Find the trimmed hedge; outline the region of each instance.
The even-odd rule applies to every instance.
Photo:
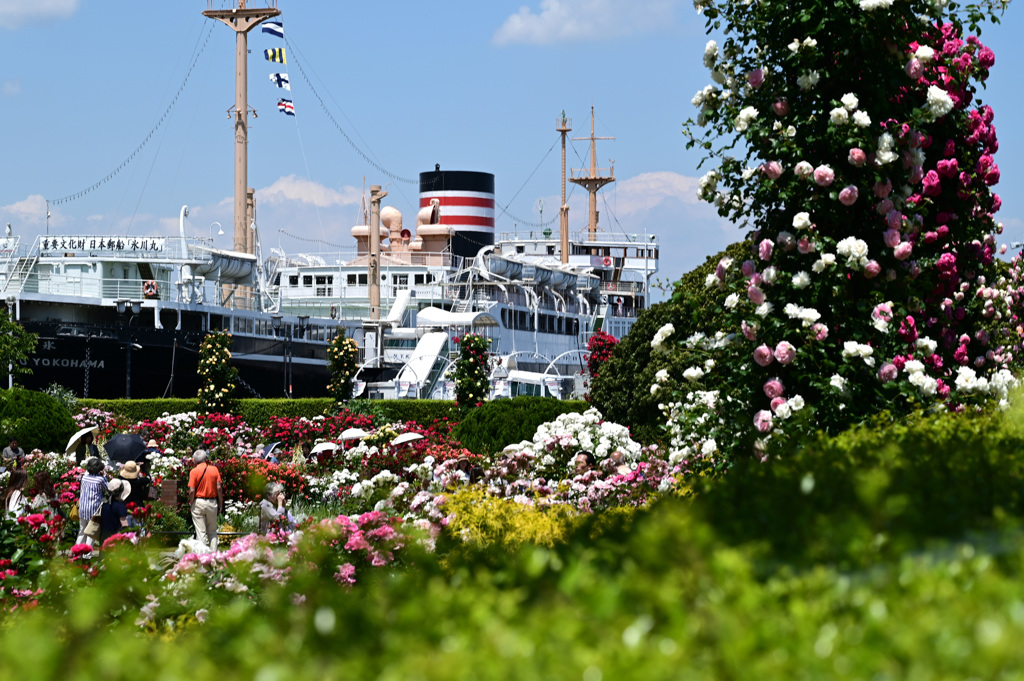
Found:
[[[383,400],[379,401],[353,401],[346,404],[351,411],[372,415],[379,421],[413,421],[427,426],[437,419],[451,418],[457,414],[452,401],[430,400]],[[246,422],[255,427],[269,426],[271,416],[311,418],[333,412],[335,402],[330,398],[282,399],[238,399],[239,414]],[[78,403],[81,408],[96,408],[111,412],[132,421],[154,420],[166,413],[173,414],[198,410],[198,399],[169,399],[127,400],[103,400],[81,399]]]
[[[590,406],[586,402],[524,396],[514,398],[491,401],[468,411],[452,432],[453,437],[473,453],[485,455],[500,451],[509,444],[531,439],[540,425],[553,420],[563,413],[584,412]]]
[[[17,438],[20,447],[27,452],[37,448],[47,451],[63,451],[69,439],[74,432],[74,423],[64,404],[56,398],[43,392],[38,392],[15,386],[9,390],[0,390],[0,435],[1,449],[7,446],[11,437]]]

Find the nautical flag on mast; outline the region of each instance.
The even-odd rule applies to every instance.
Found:
[[[284,73],[273,73],[269,75],[270,79],[276,86],[290,91],[290,84],[288,74]]]
[[[286,64],[285,48],[272,48],[264,51],[265,58],[269,61],[279,63]]]
[[[280,99],[278,103],[278,110],[288,115],[294,116],[295,114],[294,107],[292,101],[287,99]]]
[[[262,25],[262,32],[270,34],[276,37],[283,38],[283,22],[267,22]]]

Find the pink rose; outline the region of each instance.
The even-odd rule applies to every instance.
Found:
[[[903,216],[898,210],[891,210],[886,215],[886,220],[887,224],[890,229],[899,229],[903,223]]]
[[[839,192],[839,201],[845,206],[852,206],[857,201],[859,194],[858,188],[854,185],[849,185]]]
[[[785,99],[777,99],[772,106],[774,112],[777,116],[782,117],[786,116],[789,112],[790,109],[788,103]]]
[[[750,341],[755,341],[757,336],[758,326],[757,324],[749,324],[745,321],[741,321],[741,326],[742,332],[745,338]]]
[[[793,345],[786,341],[782,341],[777,344],[774,353],[775,359],[785,365],[791,363],[795,358],[796,349]]]
[[[781,175],[783,171],[782,165],[777,161],[771,161],[760,166],[761,171],[771,179],[774,180],[778,179]]]
[[[881,366],[878,372],[878,377],[884,384],[895,380],[898,372],[897,368],[891,363],[886,363]]]
[[[787,400],[782,397],[777,397],[772,399],[770,403],[770,407],[772,412],[777,414],[778,410],[781,405],[785,404]]]
[[[888,178],[884,184],[879,181],[874,185],[873,190],[877,198],[884,199],[888,197],[892,190],[892,182]]]
[[[828,329],[824,324],[820,323],[816,323],[811,326],[811,331],[814,336],[815,340],[820,342],[826,339],[828,335]]]
[[[771,348],[763,344],[755,348],[753,357],[755,362],[762,367],[766,367],[771,364],[774,358]]]
[[[866,278],[871,279],[875,278],[881,271],[881,267],[879,263],[874,260],[870,260],[864,268],[864,274]]]
[[[896,229],[888,229],[883,233],[883,237],[885,245],[890,248],[896,248],[902,241],[900,232]]]
[[[878,214],[884,216],[888,214],[888,212],[894,209],[894,202],[890,199],[887,198],[880,201],[875,205],[875,209]]]
[[[913,248],[911,242],[902,242],[896,246],[894,250],[894,257],[901,261],[906,260],[911,255]]]
[[[769,239],[765,239],[760,242],[758,247],[760,260],[768,261],[771,257],[775,243]]]
[[[815,244],[806,237],[802,237],[797,244],[798,252],[805,255],[816,251]]]
[[[784,386],[780,380],[776,378],[766,381],[763,386],[764,394],[770,399],[779,398],[784,392]]]
[[[862,149],[854,147],[850,149],[848,156],[848,162],[855,167],[862,167],[865,163],[867,159],[866,153]]]
[[[910,79],[917,80],[922,77],[924,69],[923,65],[918,58],[913,58],[906,64],[905,71]]]
[[[756,89],[762,85],[764,81],[764,69],[759,68],[750,72],[748,76],[748,81],[751,86]]]
[[[767,410],[761,410],[755,414],[753,422],[758,431],[764,433],[771,431],[773,418],[771,412]]]
[[[756,265],[753,260],[747,260],[742,263],[741,270],[744,277],[751,277],[756,271]]]
[[[834,180],[834,172],[828,165],[822,165],[814,169],[814,181],[820,186],[830,186]]]
[[[748,286],[747,293],[748,297],[755,305],[759,305],[763,303],[765,299],[765,296],[762,290],[756,286]]]

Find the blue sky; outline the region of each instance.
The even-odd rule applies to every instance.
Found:
[[[497,202],[508,211],[497,220],[501,232],[541,222],[537,201],[544,203],[543,223],[556,217],[560,189],[556,118],[563,108],[573,121],[573,137],[589,135],[589,107],[597,109],[596,134],[617,138],[598,145],[599,166],[614,158],[617,181],[602,191],[601,224],[611,233],[658,233],[662,243],[661,277],[673,280],[742,235],[694,197],[700,156],[685,149],[681,123],[695,113],[689,99],[710,80],[701,62],[706,38],[690,0],[596,0],[324,2],[277,0],[291,48],[286,67],[264,61],[262,51],[283,43],[261,32],[250,33],[249,102],[260,116],[251,122],[249,182],[255,187],[262,244],[295,253],[352,247],[349,229],[358,222],[362,183],[387,185],[386,205],[395,205],[413,223],[419,187],[389,178],[362,159],[341,132],[392,176],[414,179],[434,167],[495,173]],[[227,27],[203,18],[206,0],[155,3],[136,0],[0,0],[0,101],[3,130],[0,218],[25,239],[46,231],[45,202],[89,188],[121,165],[156,126],[155,133],[129,164],[85,197],[51,207],[51,234],[174,234],[181,205],[190,205],[189,227],[196,235],[209,235],[214,221],[225,226],[217,245],[231,245],[233,132],[225,111],[233,104],[234,35]],[[981,39],[995,50],[998,60],[982,100],[994,106],[1000,142],[1002,212],[1007,241],[1024,241],[1024,139],[1017,121],[1024,97],[1015,64],[1022,61],[1020,13],[1011,7],[1000,26],[987,27]],[[290,73],[295,119],[276,112],[279,91],[267,78],[275,70]],[[572,229],[585,229],[585,193],[577,187],[570,197]],[[570,168],[589,164],[587,143],[576,141],[567,153]],[[316,95],[324,101],[339,130],[321,108]],[[156,127],[172,100],[171,113]]]

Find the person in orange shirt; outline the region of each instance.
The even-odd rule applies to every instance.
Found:
[[[209,463],[207,453],[200,449],[193,454],[193,461],[197,464],[190,473],[188,486],[189,492],[189,505],[198,540],[215,551],[217,547],[217,514],[223,511],[224,505],[221,477],[218,468]]]

